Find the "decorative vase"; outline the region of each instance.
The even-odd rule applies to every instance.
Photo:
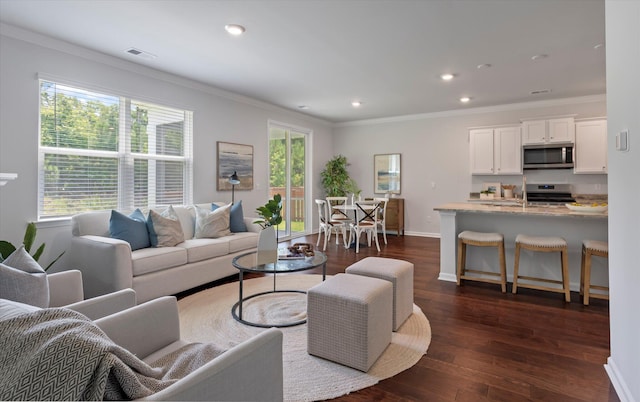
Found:
[[[261,263],[273,262],[277,261],[277,251],[278,245],[276,235],[275,226],[269,226],[260,231],[258,241],[257,249],[260,259],[259,257]]]

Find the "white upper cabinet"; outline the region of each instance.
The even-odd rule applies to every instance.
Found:
[[[521,155],[522,157],[520,125],[508,127],[475,129],[470,130],[470,167],[471,173],[476,175],[507,174],[522,174]]]
[[[574,173],[579,174],[607,174],[607,124],[606,120],[591,120],[578,122],[576,124],[575,158]]]
[[[522,122],[522,144],[567,143],[573,143],[575,140],[575,125],[573,116],[572,117],[558,118],[542,120],[527,120]]]
[[[470,168],[472,174],[494,174],[494,138],[493,129],[476,129],[474,130],[470,130]]]
[[[494,169],[496,174],[522,174],[522,154],[521,131],[519,125],[514,127],[494,128],[494,138],[495,144],[494,153]]]

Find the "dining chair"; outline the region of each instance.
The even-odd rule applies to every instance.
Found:
[[[336,244],[339,244],[339,235],[342,234],[343,241],[345,248],[348,247],[346,233],[346,225],[344,220],[341,221],[337,220],[332,220],[329,211],[326,200],[316,199],[315,202],[317,204],[319,223],[319,231],[318,240],[316,246],[319,246],[321,236],[324,235],[324,240],[323,251],[326,250],[327,242],[330,241],[332,233],[335,233],[336,239]]]
[[[379,253],[380,249],[377,233],[380,202],[374,201],[361,201],[355,203],[355,210],[356,220],[350,224],[350,228],[349,245],[352,240],[352,235],[355,235],[356,253],[359,253],[360,238],[363,233],[366,233],[369,248],[371,245],[372,237],[375,241],[376,247]]]
[[[372,199],[380,204],[379,211],[378,227],[381,228],[383,236],[384,242],[387,245],[386,224],[386,214],[387,206],[389,199],[384,197],[375,197]]]
[[[330,219],[336,221],[342,221],[346,223],[350,223],[353,219],[351,219],[345,207],[347,206],[348,202],[348,197],[343,197],[334,196],[332,197],[326,197],[327,205],[330,212]]]

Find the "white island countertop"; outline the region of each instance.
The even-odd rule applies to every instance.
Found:
[[[608,218],[608,212],[578,212],[570,210],[565,205],[551,206],[530,206],[496,205],[492,205],[473,202],[455,202],[444,204],[433,209],[442,212],[448,211],[453,212],[475,213],[482,214],[503,214],[526,215],[574,217],[591,218]]]
[[[489,205],[475,202],[454,202],[444,204],[433,209],[440,213],[440,279],[456,282],[457,242],[459,233],[465,230],[484,232],[501,233],[504,238],[508,280],[512,281],[512,268],[514,264],[515,240],[518,235],[563,237],[567,242],[569,251],[569,265],[571,290],[580,290],[581,264],[581,251],[582,241],[586,239],[608,241],[608,212],[574,212],[564,205],[540,206]],[[559,280],[560,276],[558,253],[536,253],[535,258],[526,256],[520,260],[520,271],[523,275],[543,277],[552,280]],[[493,269],[497,273],[498,257],[495,248],[479,247],[472,247],[467,252],[467,259],[485,270]],[[606,283],[607,279],[606,258],[593,263],[600,264],[592,273],[600,277],[593,277],[596,283]]]

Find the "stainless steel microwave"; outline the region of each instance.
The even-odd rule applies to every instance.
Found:
[[[570,143],[556,143],[552,144],[528,145],[523,146],[523,169],[566,169],[574,167],[574,144]]]

